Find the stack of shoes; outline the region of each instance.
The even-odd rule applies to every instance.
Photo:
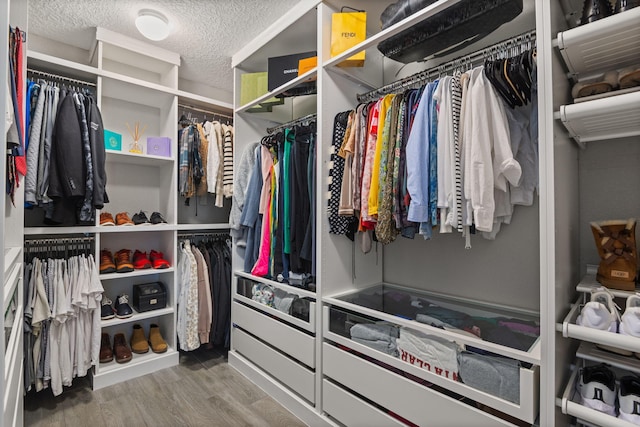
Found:
[[[119,226],[133,226],[134,222],[130,219],[127,212],[121,212],[116,214],[116,225]]]
[[[604,364],[585,367],[581,369],[579,380],[576,385],[581,405],[640,426],[640,377],[628,375],[622,376],[617,385],[615,373]]]
[[[113,256],[110,251],[106,250],[102,250],[100,257],[100,266],[99,270],[100,274],[106,274],[116,272],[116,266],[114,263]]]
[[[150,222],[146,215],[143,211],[140,211],[140,212],[133,215],[132,220],[135,226],[136,225],[150,225]]]
[[[101,212],[100,215],[100,225],[103,226],[114,226],[115,222],[111,213],[105,212]]]
[[[131,317],[133,315],[133,311],[129,303],[129,298],[127,294],[121,293],[123,294],[118,295],[116,299],[115,308],[115,316],[118,318],[123,319]]]
[[[154,269],[165,269],[170,267],[170,263],[165,259],[163,254],[164,253],[153,250],[151,250],[149,257],[151,262]]]
[[[122,249],[115,253],[115,257],[116,273],[126,273],[134,271],[134,267],[131,261],[131,250],[127,249]]]
[[[133,265],[134,269],[147,269],[152,268],[152,263],[147,256],[147,253],[136,250],[133,255]]]
[[[164,218],[161,213],[157,212],[153,212],[150,218],[150,222],[155,225],[165,223],[166,225],[167,221]]]

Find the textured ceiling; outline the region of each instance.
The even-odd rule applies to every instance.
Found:
[[[204,83],[231,93],[233,86],[233,76],[231,66],[231,56],[266,28],[295,4],[298,0],[158,0],[152,1],[118,0],[29,0],[29,32],[59,42],[89,50],[94,38],[94,28],[99,26],[161,47],[180,54],[182,59],[180,78]],[[144,8],[156,9],[168,17],[173,27],[170,36],[163,41],[155,42],[146,39],[138,33],[134,21],[138,11]]]

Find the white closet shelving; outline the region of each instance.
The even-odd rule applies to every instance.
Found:
[[[0,382],[0,400],[3,410],[0,425],[7,427],[23,426],[23,337],[22,328],[24,320],[23,303],[24,299],[23,278],[23,229],[24,177],[20,177],[20,185],[16,188],[13,202],[5,190],[0,198],[0,211],[2,215],[0,230],[4,256],[0,259],[0,271],[3,271],[2,282],[2,300],[0,304],[2,317],[2,325],[0,333],[0,374],[3,378]],[[3,29],[3,35],[0,39],[1,51],[5,58],[0,74],[0,79],[3,83],[0,87],[0,114],[5,117],[7,107],[14,108],[11,100],[9,67],[7,60],[9,56],[9,28],[19,27],[28,40],[27,3],[17,0],[5,1],[0,9],[0,24]],[[8,127],[4,119],[1,124],[3,161],[0,167],[0,176],[4,183],[7,178],[7,136]],[[27,72],[23,69],[23,78]],[[24,119],[20,125],[24,128]],[[20,120],[15,115],[13,120]],[[20,91],[25,88],[16,88]]]
[[[637,163],[621,160],[635,157],[640,136],[640,93],[637,87],[574,100],[570,98],[571,89],[566,70],[575,82],[593,78],[605,72],[637,65],[640,52],[640,8],[631,9],[587,24],[568,29],[563,17],[580,14],[582,2],[565,2],[569,10],[563,10],[558,3],[553,5],[551,14],[553,45],[561,53],[553,59],[551,73],[547,75],[553,82],[553,106],[556,123],[554,152],[556,193],[568,195],[568,200],[560,202],[564,207],[555,213],[558,228],[570,227],[563,238],[565,242],[556,245],[565,248],[565,255],[556,257],[557,262],[573,265],[556,285],[556,327],[565,343],[556,340],[556,346],[567,348],[566,355],[556,357],[557,384],[563,384],[563,391],[558,393],[556,403],[562,413],[573,417],[580,425],[626,427],[633,424],[581,405],[576,387],[581,367],[590,364],[605,363],[615,371],[637,373],[640,365],[637,359],[602,350],[597,345],[603,345],[633,352],[640,350],[640,339],[611,332],[597,330],[577,325],[576,320],[584,304],[590,300],[590,294],[602,286],[595,280],[599,259],[589,223],[593,221],[638,217],[640,202],[634,183],[638,180]],[[624,310],[624,300],[633,292],[608,289]],[[573,139],[582,150],[575,151],[568,146]]]
[[[232,342],[229,363],[267,391],[309,425],[362,425],[362,419],[369,425],[396,425],[398,421],[389,417],[390,412],[419,425],[513,425],[513,421],[495,415],[497,410],[530,424],[553,425],[556,416],[554,395],[562,390],[553,375],[554,357],[548,362],[547,356],[554,353],[556,314],[550,322],[547,317],[554,307],[547,302],[553,268],[545,258],[554,242],[547,241],[554,224],[543,220],[553,194],[553,180],[541,183],[540,198],[534,207],[517,211],[521,217],[493,242],[475,241],[472,251],[464,251],[464,241],[441,235],[430,242],[400,240],[365,255],[345,237],[330,234],[326,211],[326,192],[320,189],[316,197],[318,274],[314,295],[315,325],[296,324],[284,315],[249,301],[243,293],[244,282],[269,284],[296,293],[295,288],[243,272],[243,251],[234,245],[234,300],[232,306]],[[259,141],[269,126],[317,112],[319,142],[317,160],[318,187],[324,189],[328,181],[334,115],[356,107],[356,95],[404,76],[399,64],[380,55],[376,44],[458,3],[454,0],[440,0],[382,32],[377,19],[389,2],[379,1],[358,2],[349,5],[368,12],[367,40],[331,59],[329,52],[332,13],[339,11],[342,5],[332,1],[303,1],[232,58],[235,71],[236,161],[249,143]],[[332,321],[337,315],[381,321],[471,344],[525,362],[520,370],[520,403],[514,403],[448,379],[358,343],[337,331]],[[470,301],[487,302],[483,308],[541,322],[540,339],[525,352],[450,333],[348,301],[346,297],[371,289],[381,283],[393,283],[413,294],[439,295],[453,305]],[[240,106],[240,82],[242,73],[267,71],[267,57],[312,50],[318,51],[318,69],[307,72],[317,77],[318,92],[312,106],[309,97],[287,98],[283,113],[276,105],[271,113],[250,113],[251,108],[301,83],[306,75]],[[481,42],[450,56],[465,54],[533,28],[549,13],[539,2],[526,2],[523,14]],[[364,68],[341,67],[339,62],[362,50],[367,51]],[[299,368],[302,363],[303,373],[299,381],[293,381],[281,367]],[[539,77],[540,105],[552,104],[544,95],[545,82]],[[553,123],[553,109],[549,107],[540,123]],[[488,412],[463,402],[471,400],[492,409]],[[314,379],[315,393],[311,400],[307,384]],[[538,44],[551,44],[551,38],[544,34]],[[297,44],[283,43],[297,33]],[[316,21],[317,25],[300,27],[299,23]],[[429,68],[438,64],[432,61],[421,66]],[[541,176],[549,165],[541,163]],[[514,257],[504,263],[506,252]],[[541,148],[541,158],[548,154]],[[461,270],[460,263],[469,265]]]
[[[631,66],[637,66],[640,55],[640,9],[636,8],[607,17],[586,25],[580,26],[558,33],[556,43],[568,70],[576,81],[592,78],[607,71],[618,70]],[[630,91],[616,91],[607,93],[605,97],[595,97],[591,100],[578,100],[573,104],[561,105],[557,115],[571,135],[583,149],[588,142],[635,136],[640,135],[640,93],[635,88]]]
[[[103,210],[114,214],[127,211],[130,216],[143,209],[149,217],[152,212],[161,212],[168,224],[137,226],[100,226],[97,217],[95,225],[51,227],[39,225],[37,219],[27,217],[29,225],[24,234],[58,237],[80,233],[94,235],[96,246],[96,259],[100,259],[100,250],[107,249],[114,253],[121,249],[162,252],[172,267],[165,269],[135,270],[129,273],[112,273],[99,275],[106,295],[115,302],[119,294],[126,293],[135,314],[127,319],[116,318],[102,321],[102,330],[110,335],[112,340],[115,333],[123,332],[129,341],[133,324],[141,323],[146,333],[151,323],[158,324],[169,349],[163,353],[134,354],[130,362],[119,364],[115,362],[101,363],[94,369],[92,379],[94,389],[102,388],[122,381],[176,365],[179,359],[176,326],[177,310],[176,272],[178,231],[208,231],[213,229],[228,230],[229,198],[224,208],[213,207],[213,202],[200,207],[200,217],[178,206],[185,201],[177,194],[177,146],[179,103],[224,113],[230,111],[230,104],[179,89],[179,55],[98,27],[95,41],[85,64],[54,55],[64,55],[63,51],[47,53],[28,50],[28,67],[94,83],[105,129],[122,134],[122,151],[106,151],[107,191],[110,201]],[[162,281],[167,293],[167,307],[138,313],[133,306],[132,285]],[[145,141],[147,136],[168,137],[171,141],[171,152],[169,156],[159,156],[147,153]],[[126,125],[133,126],[136,121],[147,128],[141,140],[142,153],[129,153],[131,138]]]

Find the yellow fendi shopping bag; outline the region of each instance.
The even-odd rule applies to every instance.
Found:
[[[332,58],[365,40],[366,36],[366,11],[358,11],[356,12],[342,12],[332,14],[331,41],[331,47],[330,52]],[[345,67],[363,67],[366,53],[364,50],[339,63],[338,66]]]

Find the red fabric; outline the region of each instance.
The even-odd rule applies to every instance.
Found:
[[[16,118],[17,124],[22,130],[22,138],[20,142],[22,149],[23,155],[15,157],[15,162],[16,170],[19,175],[25,176],[27,168],[26,163],[26,157],[24,151],[25,144],[24,143],[26,129],[22,128],[24,121],[24,104],[25,90],[23,74],[23,68],[24,64],[23,57],[23,43],[22,34],[19,28],[16,28],[16,67],[15,71],[16,81],[16,87],[18,107],[18,113],[19,117]],[[19,179],[16,179],[16,184],[19,185]]]

